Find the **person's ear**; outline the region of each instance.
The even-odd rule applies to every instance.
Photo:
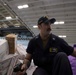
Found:
[[[39,30],[41,26],[39,24],[38,26]]]

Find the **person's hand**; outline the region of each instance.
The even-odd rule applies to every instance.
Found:
[[[27,67],[26,64],[23,64],[21,67],[21,71],[17,72],[17,74],[15,75],[24,75],[26,71]]]
[[[27,65],[26,64],[22,64],[21,69],[21,71],[25,71],[24,70],[26,71],[27,69]]]

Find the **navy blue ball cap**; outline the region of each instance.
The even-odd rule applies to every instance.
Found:
[[[40,19],[39,17],[38,24],[39,25],[42,23],[48,24],[49,23],[54,24],[52,23],[56,22],[56,19],[54,18],[48,19],[48,17],[44,16],[43,15]]]

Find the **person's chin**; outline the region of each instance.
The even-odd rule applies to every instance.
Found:
[[[51,32],[46,32],[46,36],[48,36],[50,33]]]

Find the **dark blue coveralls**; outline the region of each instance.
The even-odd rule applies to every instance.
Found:
[[[34,62],[35,65],[38,66],[34,72],[33,71],[33,75],[72,75],[72,71],[71,68],[70,63],[67,56],[72,54],[73,50],[74,50],[73,47],[70,46],[62,39],[53,34],[50,34],[50,37],[45,48],[43,48],[43,43],[41,38],[40,35],[38,35],[32,39],[31,39],[29,43],[26,51],[28,51],[26,52],[32,54],[32,58]]]

